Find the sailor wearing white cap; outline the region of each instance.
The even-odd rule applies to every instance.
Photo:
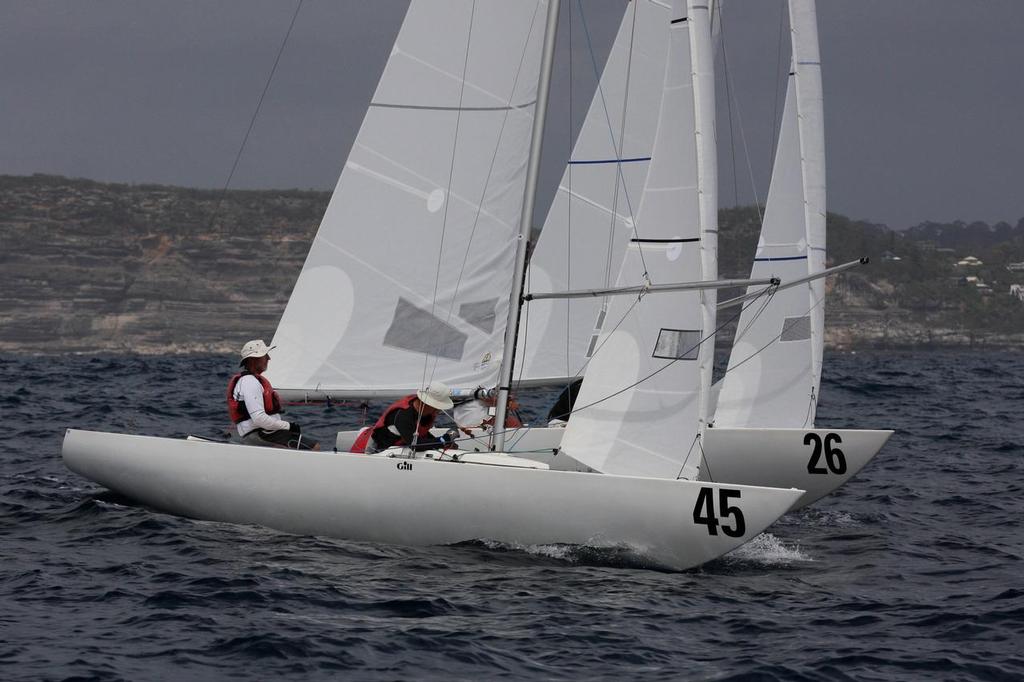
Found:
[[[363,431],[353,444],[352,451],[370,454],[395,446],[408,447],[416,451],[442,448],[454,441],[457,435],[449,433],[438,439],[429,432],[439,412],[453,408],[450,388],[437,380],[415,394],[408,395],[389,406],[373,426]]]
[[[227,402],[229,414],[240,436],[246,444],[307,450],[320,450],[316,441],[301,434],[301,429],[297,423],[283,420],[278,416],[282,411],[280,398],[263,373],[267,369],[270,359],[269,352],[273,347],[268,348],[262,340],[251,340],[242,347],[240,364],[244,369],[229,380],[227,392]]]

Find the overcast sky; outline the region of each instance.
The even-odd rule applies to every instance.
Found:
[[[0,109],[0,174],[52,173],[107,181],[150,182],[202,187],[223,187],[296,7],[294,0],[147,1],[0,0],[0,60],[3,86]],[[1013,0],[820,0],[818,4],[825,98],[829,210],[902,229],[925,220],[1017,221],[1024,216],[1024,2]],[[333,188],[407,6],[402,0],[305,0],[231,184],[233,188]],[[781,0],[729,0],[725,6],[725,47],[737,105],[732,108],[732,140],[723,86],[718,96],[722,204],[747,203],[766,194],[779,89],[788,66],[786,53],[779,60]],[[580,119],[595,85],[579,17],[581,5],[599,61],[603,60],[621,17],[623,0],[563,0],[563,11],[573,6],[573,114]],[[568,150],[568,44],[562,40],[558,55],[545,165],[546,184],[556,183]],[[739,131],[740,118],[753,172],[752,183]],[[734,146],[739,172],[730,166]]]

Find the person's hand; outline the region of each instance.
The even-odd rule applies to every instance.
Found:
[[[447,447],[456,445],[460,437],[460,433],[458,429],[449,429],[440,438],[441,442]]]
[[[301,434],[301,429],[298,423],[294,422],[290,422],[289,427],[289,431],[294,434]]]

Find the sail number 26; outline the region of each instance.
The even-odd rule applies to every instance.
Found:
[[[709,535],[717,536],[719,527],[728,537],[742,537],[745,533],[745,520],[741,509],[737,506],[728,503],[733,499],[740,499],[742,491],[733,489],[719,488],[719,513],[716,515],[713,493],[715,489],[708,487],[702,487],[697,497],[693,512],[693,520],[695,524],[702,524],[707,526]],[[725,525],[719,520],[727,517],[732,517],[733,521],[732,525]]]
[[[814,446],[807,467],[808,474],[827,474],[831,472],[838,475],[846,474],[847,466],[844,454],[835,444],[843,442],[837,433],[827,433],[823,440],[818,433],[810,432],[804,436],[804,444]],[[820,464],[824,453],[824,465]]]

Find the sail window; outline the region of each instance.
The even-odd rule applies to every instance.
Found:
[[[791,341],[798,341],[810,339],[811,335],[811,324],[809,315],[801,317],[788,317],[784,320],[780,337],[780,341],[784,342]]]
[[[653,357],[658,358],[676,360],[697,360],[702,336],[700,330],[679,330],[662,328],[655,346]]]
[[[496,317],[496,308],[498,299],[494,298],[487,300],[461,304],[459,311],[459,317],[468,323],[488,334],[492,333],[494,329]]]
[[[383,345],[454,360],[461,360],[468,336],[431,313],[417,307],[403,298],[399,298],[392,322],[385,335]]]

